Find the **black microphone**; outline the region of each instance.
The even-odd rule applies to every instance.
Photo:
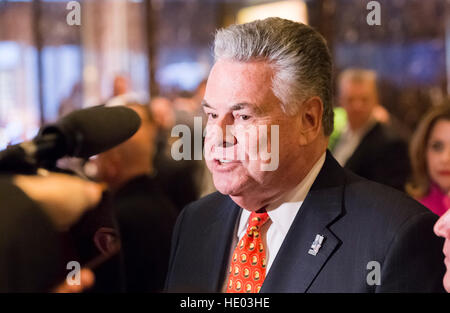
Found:
[[[140,127],[141,121],[138,115],[134,110],[121,106],[112,107],[97,106],[75,111],[67,115],[54,124],[42,127],[37,135],[33,140],[12,146],[0,152],[0,172],[31,172],[44,164],[52,164],[61,157],[68,156],[87,158],[105,151],[123,142],[135,134]]]

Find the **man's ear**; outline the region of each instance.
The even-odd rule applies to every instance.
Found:
[[[301,119],[300,123],[301,127],[300,134],[301,132],[301,145],[306,145],[312,142],[319,136],[322,131],[323,104],[323,103],[319,96],[308,98],[301,106],[299,117]]]

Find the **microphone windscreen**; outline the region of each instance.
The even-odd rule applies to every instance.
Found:
[[[78,110],[71,113],[59,120],[56,124],[43,128],[40,133],[41,136],[56,133],[62,133],[65,143],[65,154],[71,156],[85,158],[104,152],[125,141],[135,134],[141,125],[141,119],[135,111],[129,108],[121,106],[114,107],[97,106],[84,109]]]

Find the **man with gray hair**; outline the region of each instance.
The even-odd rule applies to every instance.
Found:
[[[203,108],[208,117],[204,153],[218,191],[188,205],[179,216],[172,239],[171,257],[166,284],[167,292],[411,292],[443,292],[441,281],[444,270],[441,260],[441,241],[432,234],[436,217],[418,203],[393,189],[361,178],[342,168],[327,150],[328,139],[333,127],[331,88],[332,67],[330,54],[323,37],[309,26],[278,18],[270,18],[219,30],[215,38],[215,63],[210,73],[203,102]],[[276,152],[278,167],[268,170],[265,166],[272,160],[250,153],[256,148]],[[258,128],[257,136],[252,137],[248,130]]]

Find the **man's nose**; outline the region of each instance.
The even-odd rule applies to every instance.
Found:
[[[216,124],[217,128],[218,126],[217,131],[218,131],[222,132],[220,136],[216,136],[216,145],[224,148],[232,146],[236,144],[237,142],[236,138],[234,135],[234,120],[232,116],[230,115],[225,115],[225,116],[219,119],[218,120]]]
[[[434,231],[437,236],[446,238],[450,238],[450,210],[448,210],[445,214],[441,216],[434,226]]]

